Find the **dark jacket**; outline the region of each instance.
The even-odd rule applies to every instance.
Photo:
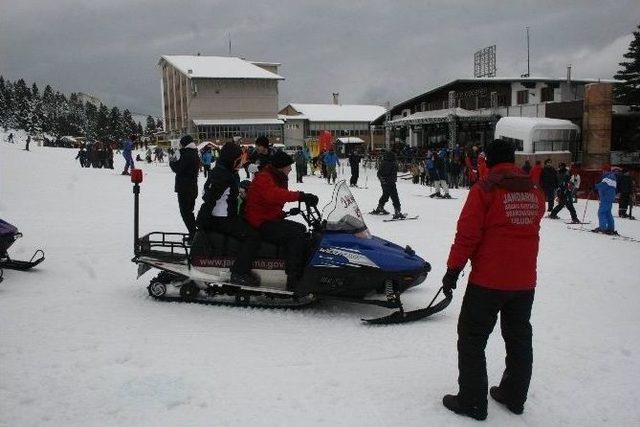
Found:
[[[553,167],[549,166],[544,166],[541,173],[540,180],[540,186],[546,191],[552,190],[558,187],[558,176],[556,171]]]
[[[626,174],[620,174],[617,179],[617,191],[622,194],[629,194],[632,192],[633,188],[633,181],[631,176]]]
[[[249,158],[249,162],[257,165],[259,171],[263,169],[266,165],[270,164],[273,152],[270,148],[267,154],[262,154],[255,150],[251,154]]]
[[[398,169],[397,164],[396,157],[394,153],[390,151],[386,151],[382,156],[382,160],[380,166],[378,170],[377,175],[382,185],[395,183],[397,180],[397,175]]]
[[[359,154],[355,153],[354,153],[349,156],[349,163],[351,167],[352,170],[356,170],[360,167],[359,166],[361,160],[361,156]]]
[[[573,183],[571,181],[571,176],[569,172],[566,168],[563,168],[558,171],[558,185],[557,194],[559,198],[564,200],[569,199],[573,197],[572,191],[574,187]]]
[[[509,291],[533,289],[536,285],[540,222],[545,211],[545,197],[529,177],[512,163],[500,163],[491,168],[488,175],[472,186],[458,221],[456,234],[447,263],[448,268],[463,269],[468,259],[472,265],[469,282],[481,287]]]
[[[434,161],[434,165],[436,173],[436,175],[435,179],[438,180],[447,180],[448,170],[445,158],[439,154],[435,156]]]
[[[180,158],[176,161],[171,161],[170,166],[175,175],[175,192],[180,193],[196,195],[198,194],[197,180],[199,172],[200,161],[198,155],[197,149],[193,148],[180,148]]]

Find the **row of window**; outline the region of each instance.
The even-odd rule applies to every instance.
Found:
[[[207,139],[212,140],[228,140],[236,136],[239,136],[245,138],[254,139],[262,135],[272,138],[282,138],[282,133],[281,126],[277,125],[243,125],[241,126],[198,126],[198,133],[202,135]]]

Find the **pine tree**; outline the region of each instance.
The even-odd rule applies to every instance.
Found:
[[[56,113],[56,99],[51,86],[47,84],[43,92],[42,99],[42,128],[43,132],[48,133],[54,133],[54,128]]]
[[[26,130],[32,135],[37,135],[42,133],[43,111],[42,100],[40,96],[38,87],[35,81],[32,86],[30,99],[29,106],[29,115],[30,119]]]
[[[109,109],[105,105],[101,103],[97,111],[95,121],[96,119],[95,126],[96,132],[96,136],[98,140],[104,142],[110,140],[109,123]]]
[[[16,120],[16,124],[19,129],[26,129],[30,126],[31,118],[30,104],[31,92],[23,79],[19,79],[14,85],[14,99],[15,103],[14,112]]]
[[[629,45],[628,52],[622,56],[630,61],[619,62],[621,68],[613,78],[621,81],[615,88],[615,95],[618,102],[631,106],[635,110],[640,110],[640,31],[633,31],[634,38]],[[637,28],[640,30],[640,24]]]
[[[6,92],[7,92],[5,81],[2,75],[0,75],[0,126],[3,126],[6,133],[8,127],[6,126],[7,118],[10,113],[8,103]]]
[[[156,131],[163,131],[163,124],[162,120],[158,118],[156,124]]]
[[[111,142],[119,142],[125,137],[122,124],[122,117],[118,108],[114,107],[110,110],[109,119],[109,133]]]
[[[137,133],[137,126],[133,119],[131,114],[129,110],[125,109],[122,114],[122,126],[125,133],[126,137]]]
[[[156,123],[152,116],[148,115],[146,120],[146,124],[145,133],[146,136],[152,136],[156,131]]]
[[[86,118],[85,123],[83,128],[87,141],[96,141],[97,137],[97,120],[98,110],[96,106],[92,103],[86,101],[84,108]]]
[[[137,125],[137,129],[136,133],[140,136],[144,135],[143,128],[140,122],[138,122]]]

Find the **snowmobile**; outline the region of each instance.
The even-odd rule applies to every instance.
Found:
[[[377,324],[403,323],[425,318],[446,308],[452,299],[445,296],[436,304],[441,288],[427,307],[410,311],[404,311],[400,296],[405,290],[423,283],[432,267],[408,246],[403,247],[370,234],[356,201],[344,180],[335,185],[331,202],[320,212],[317,207],[304,206],[300,203],[288,215],[300,215],[308,227],[308,250],[304,272],[294,289],[287,289],[283,248],[263,241],[259,252],[253,263],[253,270],[260,278],[260,286],[243,286],[230,282],[230,269],[240,244],[235,238],[216,232],[197,231],[191,242],[187,233],[155,231],[138,238],[139,209],[138,195],[142,176],[137,171],[131,175],[134,183],[134,253],[133,262],[138,264],[138,278],[153,267],[161,272],[150,281],[147,288],[150,296],[160,300],[178,300],[201,303],[267,307],[305,307],[321,299],[333,299],[382,307],[394,310],[390,315],[373,319],[363,319],[366,323]]]
[[[12,259],[8,254],[8,250],[16,240],[22,237],[22,233],[20,233],[16,227],[9,223],[0,219],[0,269],[11,269],[24,271],[32,268],[44,261],[44,252],[38,248],[29,261],[24,261]],[[2,281],[2,274],[0,274],[0,281]]]

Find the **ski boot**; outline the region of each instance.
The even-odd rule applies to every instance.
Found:
[[[487,419],[487,408],[481,408],[478,406],[467,406],[462,404],[459,399],[458,395],[445,395],[442,401],[444,406],[448,409],[457,414],[467,416],[480,421]]]
[[[578,219],[576,218],[571,220],[571,224],[581,224],[581,221]],[[557,216],[556,218],[558,218]]]
[[[260,279],[258,275],[251,271],[247,273],[231,273],[230,282],[237,285],[244,286],[249,286],[254,287],[260,285]]]
[[[385,207],[379,206],[377,208],[370,212],[371,214],[376,215],[387,215],[390,213],[383,208]]]
[[[490,396],[496,401],[506,406],[509,411],[517,415],[523,414],[524,406],[523,404],[517,405],[509,402],[507,398],[499,387],[493,385],[490,389]]]
[[[552,214],[551,214],[546,218],[553,219],[559,219],[561,218],[556,215]]]
[[[395,219],[405,219],[406,217],[406,215],[402,213],[398,210],[396,210],[392,218]]]
[[[597,227],[591,230],[590,231],[595,233],[599,233],[604,232],[599,228],[601,227]]]

